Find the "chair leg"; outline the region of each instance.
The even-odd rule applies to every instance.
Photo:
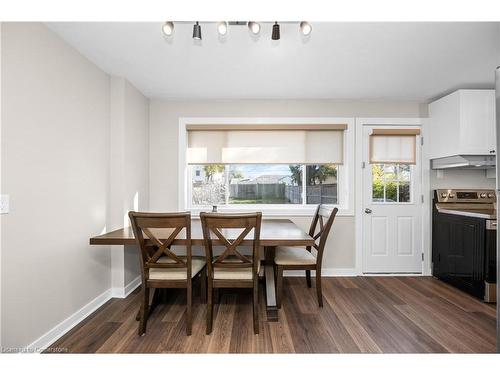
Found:
[[[159,289],[155,287],[152,300],[150,306],[148,310],[148,314],[151,314],[153,310],[158,302]],[[142,303],[141,301],[141,305],[139,308],[135,318],[136,321],[140,321],[142,308]]]
[[[276,304],[278,309],[282,308],[281,307],[282,302],[283,284],[283,267],[278,265],[277,268],[276,289]]]
[[[186,335],[189,336],[191,335],[192,327],[192,279],[187,281],[187,295],[186,316]]]
[[[141,301],[141,306],[140,306],[135,318],[136,321],[140,321],[142,308],[144,307],[142,307],[142,303]]]
[[[142,294],[143,294],[142,299],[143,299],[141,309],[141,315],[139,325],[139,329],[138,333],[140,337],[141,336],[145,334],[146,330],[148,316],[149,304],[149,288],[145,287],[143,287]]]
[[[258,292],[259,288],[258,281],[258,277],[254,277],[253,294],[253,322],[254,334],[259,334],[259,330],[258,305]]]
[[[213,281],[210,279],[208,279],[207,304],[207,314],[206,319],[207,317],[206,326],[206,334],[210,334],[212,331],[213,309]]]
[[[311,288],[311,271],[309,270],[304,271],[306,272],[306,279],[307,287],[310,288]]]
[[[321,269],[317,269],[316,272],[316,289],[319,307],[323,307],[322,289],[321,280]]]
[[[207,296],[207,276],[206,267],[204,267],[202,271],[200,273],[200,291],[201,297],[200,295],[201,302],[202,304],[206,304]]]

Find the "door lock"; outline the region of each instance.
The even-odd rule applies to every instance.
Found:
[[[365,208],[365,213],[370,214],[372,213],[372,210],[369,208]]]

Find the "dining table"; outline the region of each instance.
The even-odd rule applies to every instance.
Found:
[[[264,270],[263,275],[265,284],[267,317],[268,321],[278,321],[278,312],[276,302],[276,291],[275,287],[276,283],[273,265],[274,261],[275,250],[277,246],[313,246],[315,241],[309,234],[299,227],[289,219],[280,219],[264,218],[261,223],[260,240],[260,245],[264,250],[263,266]],[[90,245],[136,245],[136,241],[131,227],[125,227],[90,238]],[[191,242],[192,246],[203,246],[204,244],[201,222],[200,218],[192,218],[191,223]],[[155,235],[160,240],[166,240],[173,231],[170,229],[156,229]],[[181,231],[171,245],[186,245],[186,240],[184,231]],[[232,230],[228,230],[224,235],[229,240],[235,240],[242,231]],[[254,234],[250,232],[240,245],[242,246],[249,245]],[[224,245],[216,236],[213,240],[213,246]]]

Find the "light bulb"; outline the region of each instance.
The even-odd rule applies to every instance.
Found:
[[[217,29],[219,34],[222,36],[226,35],[228,30],[228,25],[226,21],[222,21],[217,24]]]
[[[174,31],[174,26],[173,22],[169,21],[166,21],[162,27],[162,32],[167,36],[172,36]]]
[[[260,28],[261,28],[259,23],[253,21],[249,21],[251,22],[248,22],[248,27],[252,34],[256,35],[260,32]]]
[[[303,20],[300,24],[300,29],[303,35],[309,35],[312,31],[312,27],[308,22],[304,21]]]

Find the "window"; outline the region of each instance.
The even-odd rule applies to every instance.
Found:
[[[197,210],[205,210],[211,206],[216,205],[223,209],[266,211],[270,214],[279,215],[293,212],[299,215],[305,214],[309,215],[317,204],[334,204],[343,209],[345,214],[352,214],[353,194],[353,176],[350,164],[353,160],[354,150],[351,146],[346,152],[345,143],[353,145],[353,132],[346,129],[351,129],[352,119],[333,119],[332,123],[296,122],[289,124],[282,121],[275,123],[238,123],[238,120],[222,119],[220,123],[205,123],[196,118],[193,123],[181,122],[181,128],[185,130],[185,139],[181,129],[180,142],[186,145],[184,169],[181,164],[180,200],[186,209]],[[345,157],[349,160],[349,165],[343,166]]]
[[[410,165],[402,164],[372,164],[372,201],[375,203],[407,203],[411,202],[410,189],[411,172]]]
[[[191,165],[191,206],[221,205],[262,204],[284,205],[323,204],[337,204],[337,169],[336,165],[262,164],[208,164],[206,165]]]

